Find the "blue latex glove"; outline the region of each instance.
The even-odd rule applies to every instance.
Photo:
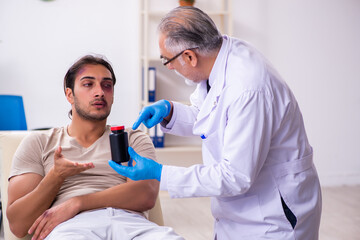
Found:
[[[131,179],[136,181],[140,180],[155,179],[159,181],[160,181],[161,178],[162,166],[163,165],[156,162],[151,159],[143,157],[137,154],[133,149],[133,148],[129,147],[128,151],[130,155],[130,160],[128,166],[123,166],[111,160],[108,161],[110,166],[118,173]],[[136,163],[135,167],[132,163],[133,159]]]
[[[169,101],[163,99],[163,100],[158,101],[151,105],[143,108],[139,115],[139,116],[133,125],[132,129],[134,130],[138,128],[141,123],[142,123],[148,128],[150,128],[163,121],[163,117],[164,118],[169,115],[171,109],[171,105]]]

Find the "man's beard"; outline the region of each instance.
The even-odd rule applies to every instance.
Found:
[[[106,120],[110,113],[110,111],[107,112],[101,115],[93,114],[93,115],[88,112],[85,111],[79,106],[78,101],[76,97],[74,97],[74,103],[75,109],[77,113],[82,119],[92,121],[98,122],[96,121],[101,121]],[[100,100],[103,101],[106,103],[107,106],[107,102],[103,99]]]
[[[185,77],[175,70],[174,71],[176,74],[184,79],[186,85],[191,86],[195,86],[197,83]]]

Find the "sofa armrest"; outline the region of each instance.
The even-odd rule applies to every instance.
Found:
[[[24,137],[30,133],[29,131],[0,131],[0,154],[1,186],[1,190],[2,212],[2,218],[4,229],[4,238],[7,240],[31,239],[31,236],[29,235],[23,238],[17,238],[10,230],[8,221],[6,217],[6,210],[8,198],[7,190],[8,186],[8,179],[10,172],[13,156],[18,146]]]

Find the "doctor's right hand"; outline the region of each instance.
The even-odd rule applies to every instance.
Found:
[[[133,125],[132,129],[134,130],[138,128],[141,123],[142,123],[148,128],[150,128],[163,121],[163,119],[169,115],[171,110],[171,105],[169,101],[163,99],[163,100],[158,101],[151,105],[143,108],[134,124]]]

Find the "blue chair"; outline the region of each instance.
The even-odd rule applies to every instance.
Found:
[[[25,114],[22,96],[8,95],[0,95],[0,131],[13,130],[27,130],[27,127]]]

